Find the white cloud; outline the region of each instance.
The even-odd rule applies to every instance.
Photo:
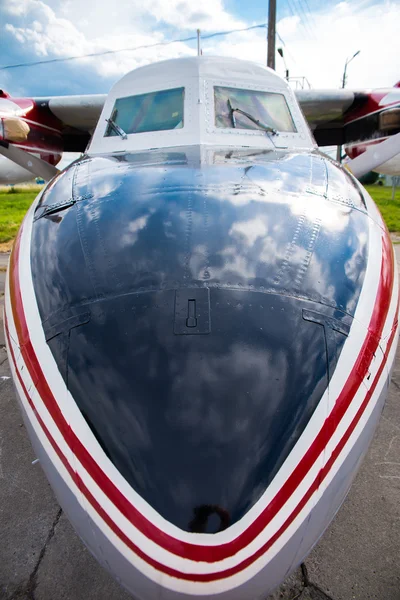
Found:
[[[280,20],[278,24],[279,29],[279,33],[282,37],[286,39],[290,36],[294,35],[297,33],[300,26],[301,20],[298,15],[293,15],[295,16],[286,17]]]
[[[60,56],[68,56],[75,53],[82,54],[90,51],[91,45],[73,23],[67,19],[57,17],[54,11],[42,1],[38,0],[23,0],[22,5],[24,10],[23,14],[25,18],[30,24],[27,26],[16,26],[10,22],[5,25],[5,31],[10,33],[21,43],[33,51],[35,57]],[[12,0],[8,6],[6,11],[12,15],[18,14],[18,5]]]
[[[158,22],[163,22],[182,29],[193,29],[200,28],[205,31],[227,30],[246,26],[243,22],[235,18],[225,9],[221,0],[204,0],[200,3],[186,0],[153,0],[149,0],[146,6],[146,11],[148,11],[156,18]]]
[[[17,16],[21,16],[25,14],[27,5],[29,4],[30,0],[9,0],[7,3],[6,7],[6,12],[11,15]]]
[[[315,88],[340,88],[345,61],[358,50],[362,51],[347,67],[347,87],[363,89],[377,87],[391,87],[400,77],[398,58],[400,54],[400,37],[398,33],[398,24],[400,20],[400,4],[396,2],[387,2],[372,5],[361,2],[341,2],[337,5],[312,14],[309,18],[309,27],[305,29],[298,15],[281,19],[277,24],[277,31],[285,43],[283,47],[286,62],[292,76],[306,76]],[[265,31],[256,30],[230,36],[205,45],[214,53],[266,63],[266,46]],[[285,68],[283,60],[277,54],[276,61],[277,72],[283,76]],[[277,47],[283,46],[277,38]],[[312,35],[307,31],[312,29]]]
[[[95,0],[66,0],[55,9],[41,0],[9,0],[2,10],[8,16],[4,31],[16,40],[29,54],[29,59],[77,55],[153,44],[180,35],[195,34],[196,27],[200,27],[205,35],[209,31],[234,29],[253,24],[234,16],[220,0],[204,0],[200,3],[194,0],[150,0],[146,3],[134,3],[130,0],[120,0],[118,4],[100,3]],[[372,5],[364,0],[328,5],[309,16],[307,29],[301,24],[301,15],[285,17],[278,22],[277,29],[285,43],[284,50],[286,62],[292,75],[306,76],[315,87],[339,87],[346,58],[358,50],[362,51],[348,67],[348,88],[387,87],[393,85],[400,77],[397,58],[400,53],[400,37],[397,32],[400,19],[400,6],[398,2],[386,1]],[[89,65],[98,76],[105,79],[104,91],[109,87],[110,82],[136,67],[153,61],[194,54],[196,44],[180,43],[70,62],[78,70]],[[204,53],[244,58],[266,64],[266,30],[253,30],[203,41]],[[278,74],[284,74],[284,61],[277,55],[276,60]],[[58,0],[47,0],[55,7]],[[63,67],[61,63],[58,68],[61,75]],[[3,54],[2,61],[5,65],[7,61]]]
[[[385,1],[371,5],[371,2],[343,2],[312,15],[314,39],[306,35],[304,29],[298,25],[289,29],[283,21],[278,24],[278,30],[286,43],[285,56],[292,75],[306,75],[314,87],[340,87],[345,61],[357,51],[362,51],[348,67],[348,75],[347,88],[391,87],[399,78],[398,57],[400,53],[400,37],[398,33],[398,25],[400,18],[400,6],[398,2]],[[283,61],[277,56],[278,69],[283,73]]]
[[[94,30],[91,37],[79,30],[75,23],[65,17],[58,16],[53,9],[40,0],[23,0],[23,13],[28,25],[18,26],[8,22],[3,28],[28,50],[32,52],[30,60],[37,58],[77,56],[110,50],[117,50],[123,48],[135,48],[139,46],[150,46],[158,42],[164,42],[164,35],[161,31],[139,30],[133,25],[130,29],[130,33],[120,32],[118,28],[112,28],[101,36],[93,37]],[[123,52],[107,56],[81,59],[75,63],[78,69],[83,64],[89,64],[98,72],[99,76],[106,78],[117,78],[136,67],[159,60],[193,54],[194,49],[183,43],[151,48],[146,48],[132,52]],[[13,16],[21,14],[19,5],[13,0],[7,7],[6,12]],[[81,12],[79,21],[80,25],[85,14]],[[174,9],[179,10],[178,0]],[[154,11],[158,9],[154,1]]]

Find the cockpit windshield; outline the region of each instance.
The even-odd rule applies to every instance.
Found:
[[[293,132],[297,131],[285,98],[284,94],[215,86],[214,91],[215,113],[215,125],[220,128],[250,129],[283,132]]]
[[[118,130],[125,134],[130,134],[178,129],[183,127],[184,115],[184,87],[131,96],[117,99],[114,105],[104,136],[107,137],[121,135]]]

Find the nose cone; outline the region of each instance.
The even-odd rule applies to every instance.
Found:
[[[261,156],[257,165],[221,165],[208,168],[190,168],[179,154],[155,167],[156,156],[136,157],[132,164],[102,159],[88,160],[59,178],[45,194],[36,213],[32,241],[32,268],[35,290],[46,338],[70,392],[106,454],[133,488],[163,517],[184,530],[213,533],[238,521],[257,501],[295,445],[327,387],[337,359],[358,300],[366,266],[367,218],[359,193],[345,174],[319,158],[297,155],[274,161]],[[327,184],[327,172],[332,180],[332,199]]]
[[[71,330],[68,354],[68,385],[73,396],[105,451],[121,473],[138,493],[166,519],[184,530],[215,532],[239,520],[261,495],[300,435],[327,386],[327,362],[323,326],[302,317],[308,302],[252,292],[194,289],[185,290],[186,314],[177,308],[180,293],[172,290],[117,298],[92,307],[90,322]],[[206,310],[212,315],[212,322],[204,324]],[[191,326],[190,318],[197,319],[197,327]],[[191,317],[191,301],[197,304]]]

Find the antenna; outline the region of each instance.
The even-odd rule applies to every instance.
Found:
[[[199,29],[197,29],[197,54],[199,57],[202,53],[201,48],[201,30]]]

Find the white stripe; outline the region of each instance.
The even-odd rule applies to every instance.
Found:
[[[26,387],[33,396],[37,411],[53,436],[57,444],[74,470],[79,474],[85,484],[96,499],[119,527],[139,547],[148,555],[168,566],[185,572],[206,573],[223,570],[236,565],[253,553],[273,535],[286,519],[286,515],[279,513],[262,533],[262,535],[237,554],[216,564],[193,562],[182,559],[159,547],[136,529],[115,507],[95,483],[79,462],[74,459],[64,439],[55,425],[43,403],[39,400],[37,391],[30,377],[21,354],[17,361],[18,369]],[[316,463],[301,484],[298,495],[293,495],[287,507],[290,515],[297,505],[298,501],[307,490],[319,471],[321,464]],[[94,509],[85,501],[89,513],[93,518]],[[108,527],[101,520],[100,527],[105,534]],[[23,398],[22,389],[18,381],[18,391]],[[44,445],[47,451],[51,444],[47,441]],[[28,406],[26,399],[23,405]]]
[[[54,368],[55,361],[45,341],[39,315],[37,310],[36,301],[31,280],[30,266],[21,276],[21,286],[29,281],[31,286],[25,285],[23,294],[26,316],[31,335],[33,346],[41,346],[40,351],[38,347],[34,348],[39,355],[42,353],[41,363],[44,371],[48,371],[45,375],[52,390],[57,398],[57,390],[61,391],[64,386],[64,383],[59,373]],[[88,427],[79,410],[69,396],[67,404],[73,413],[68,421],[74,423],[74,429],[80,439],[85,439],[87,447],[89,446],[88,442],[91,437],[94,442],[94,439]],[[281,486],[281,482],[276,481],[276,490],[273,490],[274,486],[270,486],[268,493],[264,497],[254,508],[254,514],[247,513],[248,520],[252,521],[255,515],[263,510],[275,493]],[[181,539],[184,538],[191,540],[191,534],[182,536],[182,532],[178,530],[166,522],[162,523],[161,518],[155,511],[150,511],[153,512],[149,516],[153,521],[158,521],[163,529],[168,528],[172,535]],[[309,435],[310,430],[314,430],[315,436],[315,423],[311,422],[302,439],[307,441],[303,452],[301,452],[301,439],[293,453],[298,459],[295,464],[297,464],[304,453],[308,448],[313,437]],[[132,489],[122,478],[118,477],[119,473],[115,473],[115,468],[111,464],[111,469],[114,473],[107,472],[111,477],[117,475],[118,479],[117,485],[127,497],[132,496]],[[316,412],[314,421],[320,416],[318,430],[322,425],[326,416],[327,412],[325,404],[326,400],[321,402],[319,408]],[[101,462],[105,467],[104,454],[96,442],[96,447],[91,447],[89,451],[93,454],[95,453],[94,457],[97,462]],[[237,526],[238,531],[234,531],[235,525],[229,529],[229,539],[232,539],[247,527],[247,523],[241,522]],[[140,497],[134,498],[134,504],[143,512],[149,513],[149,508]],[[357,352],[354,352],[354,334],[351,345],[346,345],[352,349],[353,361],[342,361],[349,368],[348,372],[350,371],[352,362],[354,362]],[[367,273],[365,279],[363,291],[360,298],[358,306],[358,314],[360,311],[360,307],[365,307],[365,303],[362,298],[368,279],[372,279]],[[65,406],[60,398],[59,403],[66,418],[68,413],[68,408]],[[204,536],[205,540],[200,540],[198,535],[196,538],[200,543],[210,544],[209,536]],[[380,269],[379,260],[377,265],[374,261],[369,261],[369,266],[370,270],[374,266]],[[38,327],[33,327],[34,319],[29,317],[35,308],[35,320]],[[222,534],[218,534],[219,540],[213,544],[225,541],[226,537]],[[23,238],[27,241],[28,249],[30,245],[30,235]],[[372,311],[372,303],[368,308],[368,312]],[[287,464],[282,468],[282,472],[286,471]],[[363,341],[360,336],[359,341],[360,347]],[[50,364],[52,368],[46,369]],[[337,374],[340,370],[338,364]],[[292,465],[291,472],[295,465]],[[286,473],[285,480],[286,480],[288,473]],[[370,293],[367,296],[371,297]],[[345,378],[348,378],[346,373]]]
[[[257,538],[248,546],[234,556],[214,564],[188,561],[170,553],[151,541],[137,530],[115,507],[95,483],[79,462],[74,460],[64,439],[59,432],[43,404],[38,398],[38,393],[32,381],[27,373],[27,369],[21,355],[18,361],[18,369],[31,396],[34,395],[35,403],[38,412],[63,453],[70,464],[76,471],[95,498],[124,533],[149,556],[153,556],[158,561],[170,567],[184,572],[205,573],[220,571],[238,564],[258,550],[275,532],[286,520],[286,516],[281,511],[263,531],[262,535]],[[289,502],[288,507],[289,514],[296,508],[298,501],[306,491],[318,473],[321,464],[316,463],[301,484],[298,495],[293,495]],[[96,516],[96,512],[86,500],[81,500],[85,505],[86,510],[95,521],[106,536],[109,529],[102,519]],[[123,556],[133,555],[133,564],[136,564],[135,556],[122,542]],[[47,452],[52,447],[46,438],[45,443],[42,442]],[[18,389],[20,396],[24,397],[21,386],[18,381]],[[31,419],[37,433],[36,419]],[[24,405],[28,406],[27,402],[24,398]],[[44,434],[39,437],[43,440]]]
[[[263,569],[290,539],[301,525],[308,517],[314,507],[340,470],[342,465],[361,435],[376,405],[380,398],[387,381],[388,373],[385,367],[371,399],[358,423],[335,463],[318,489],[311,497],[303,509],[286,530],[269,550],[244,570],[228,578],[208,583],[190,582],[179,580],[166,576],[161,581],[157,577],[157,582],[172,590],[193,595],[214,594],[230,590],[246,582]],[[127,556],[123,549],[124,545],[110,529],[107,536],[118,549]],[[136,562],[137,558],[132,551],[127,551]],[[94,520],[100,525],[98,516],[93,514]],[[395,352],[390,358],[394,358]],[[145,563],[144,568],[149,567]]]
[[[37,392],[37,396],[35,400],[35,406],[38,413],[55,441],[67,459],[70,465],[74,468],[75,459],[70,449],[57,425],[56,425],[44,403],[36,389],[30,373],[19,350],[17,342],[18,338],[14,322],[13,314],[11,306],[9,284],[6,288],[5,303],[7,322],[11,339],[14,334],[15,343],[13,345],[15,357],[16,365],[23,382],[31,397],[34,392]],[[43,192],[41,191],[29,210],[25,218],[21,227],[23,228],[20,241],[19,258],[19,262],[16,267],[19,271],[19,275],[22,301],[25,312],[26,304],[26,299],[21,284],[25,277],[31,274],[30,267],[30,245],[25,234],[25,229],[28,223],[31,223],[36,205],[39,201]],[[68,401],[65,384],[59,389],[59,396],[63,394]],[[39,360],[42,368],[44,364]],[[31,332],[29,334],[31,338]]]
[[[65,402],[59,397],[65,385],[56,367],[54,358],[44,339],[44,335],[34,293],[29,264],[21,273],[20,278],[26,318],[33,346],[40,359],[41,365],[48,383],[54,394],[67,421],[74,424],[73,428],[78,437],[83,441],[94,458],[126,497],[131,499],[135,506],[160,528],[177,538],[192,542],[193,534],[183,532],[166,521],[146,504],[141,497],[137,495],[108,460],[92,434],[70,394]],[[212,537],[205,535],[196,535],[196,542],[206,545],[215,545],[233,539],[248,527],[248,525],[269,503],[307,450],[315,436],[316,427],[318,423],[318,431],[322,426],[327,414],[328,394],[321,401],[318,408],[302,437],[277,476],[259,502],[245,516],[242,520],[225,531]],[[21,243],[21,263],[25,254],[22,247],[22,242],[30,248],[30,231],[25,232]],[[354,361],[356,357],[354,339],[351,347]],[[359,305],[363,304],[361,296]]]
[[[30,249],[32,218],[34,206],[32,206],[30,213],[26,220],[21,241],[19,270],[21,291],[26,321],[32,345],[40,363],[45,378],[65,419],[96,462],[100,465],[103,471],[122,493],[139,511],[147,513],[147,518],[158,526],[163,531],[169,530],[169,534],[179,539],[192,540],[193,533],[184,532],[166,521],[139,496],[126,481],[107,457],[95,438],[82,414],[67,389],[49,347],[46,342],[34,292],[30,262]],[[43,418],[47,427],[53,433],[56,426],[49,415]],[[195,540],[200,542],[201,536],[197,535]]]
[[[10,267],[8,266],[6,275],[5,288],[4,309],[4,313],[7,320],[7,325],[9,334],[15,345],[19,351],[18,340],[18,335],[14,323],[12,316],[11,300],[10,295]]]
[[[361,433],[380,395],[387,378],[387,368],[385,367],[375,391],[374,395],[356,428],[329,474],[321,486],[288,529],[280,538],[269,551],[244,571],[231,577],[228,582],[224,580],[218,582],[200,583],[177,581],[164,576],[163,585],[168,588],[193,594],[210,593],[217,593],[240,585],[253,576],[271,560],[273,551],[275,555],[279,550],[290,538],[312,509],[317,499],[316,494],[320,498],[337,472]],[[101,518],[90,508],[90,515],[116,547],[120,549],[121,553],[132,561],[137,567],[154,581],[160,584],[160,577],[158,572],[136,556],[133,552],[126,548],[124,543],[103,523]],[[75,488],[75,494],[79,491],[60,461],[38,425],[25,399],[16,377],[14,377],[28,415],[35,431],[54,464],[58,463],[57,468],[65,481],[69,481],[70,487]],[[395,343],[390,354],[389,360],[393,361],[395,356]],[[180,569],[182,565],[176,565],[176,568]]]
[[[45,451],[48,455],[60,475],[66,484],[71,488],[73,481],[68,472],[57,455],[40,424],[30,405],[17,375],[17,369],[19,369],[12,358],[9,345],[7,340],[7,347],[10,358],[9,362],[11,371],[16,389],[22,408],[25,412],[34,431]],[[38,404],[36,396],[37,392],[32,385],[26,390],[32,400],[35,408]],[[80,492],[77,487],[77,492],[76,495],[79,501]]]
[[[106,458],[95,440],[80,412],[69,394],[64,400],[60,396],[61,391],[65,389],[65,385],[55,365],[54,359],[45,341],[34,293],[29,261],[25,258],[29,256],[31,219],[21,241],[21,263],[20,272],[21,288],[24,287],[22,295],[26,317],[33,345],[37,353],[46,378],[54,394],[57,398],[67,421],[75,423],[73,428],[80,439],[84,439],[94,458],[103,468],[115,482],[117,486],[133,503],[141,512],[150,514],[150,519],[165,531],[169,529],[176,538],[183,539],[193,543],[193,535],[179,530],[167,522],[148,506],[130,487]],[[293,469],[314,438],[316,431],[315,426],[318,422],[316,418],[308,429],[312,431],[312,435],[302,435],[302,442],[306,441],[303,453],[299,453],[299,443],[294,449],[284,466],[259,503],[253,508],[260,512],[275,494],[272,488],[274,483],[277,490],[281,487],[278,476],[280,475],[283,481],[287,479],[288,473],[288,465]],[[214,545],[235,537],[234,526],[227,531],[212,537],[208,536],[195,535],[196,542],[205,545]],[[352,344],[346,343],[353,360],[346,363],[346,371],[350,371],[357,354],[354,350],[356,341],[361,348],[364,336],[359,331],[357,337],[353,333]],[[366,312],[362,299],[366,282],[374,283],[371,273],[368,277],[368,268],[372,271],[374,265],[380,272],[380,262],[368,261],[367,271],[363,288],[358,305]],[[327,398],[319,404],[317,411],[321,427],[327,414]],[[238,525],[242,531],[248,526],[242,519]],[[290,459],[292,459],[294,454],[297,460],[290,465]],[[341,381],[348,379],[343,377],[344,371],[340,377]],[[117,524],[121,527],[121,515]],[[22,242],[24,242],[24,252],[22,252]],[[250,522],[254,519],[254,510]]]
[[[64,438],[61,432],[56,425],[42,400],[34,382],[31,377],[29,370],[20,351],[19,347],[11,338],[11,343],[14,354],[14,361],[10,356],[10,362],[13,362],[14,372],[18,371],[20,376],[29,396],[34,403],[36,411],[46,426],[49,432],[73,469],[75,469],[75,458]],[[24,394],[20,382],[15,375],[14,380],[18,384],[20,397],[24,399]],[[9,329],[14,326],[12,314],[7,316],[7,322]]]
[[[163,549],[136,530],[128,520],[120,514],[112,503],[86,472],[81,465],[78,465],[78,472],[90,491],[115,523],[121,522],[120,529],[149,556],[153,556],[158,561],[170,567],[186,573],[210,573],[219,572],[238,565],[261,548],[278,530],[297,506],[300,500],[308,490],[322,466],[322,459],[318,459],[299,487],[298,493],[292,495],[287,504],[285,511],[280,511],[253,541],[235,554],[222,560],[212,563],[193,561],[174,555]],[[89,509],[90,515],[94,509]]]
[[[281,514],[274,519],[275,523],[271,523],[262,533],[262,536],[250,545],[246,550],[245,555],[253,554],[262,544],[266,542],[276,529],[278,529],[285,519]],[[167,560],[163,560],[168,566],[182,570],[185,572],[213,572],[216,568],[212,565],[205,564],[200,564],[194,570],[192,565],[186,568],[181,564],[175,564],[181,562],[179,558],[172,556],[172,561],[168,560],[168,552],[161,552],[167,556]],[[290,513],[296,508],[298,499],[302,497],[316,476],[321,465],[315,466],[307,478],[309,481],[304,480],[296,495],[296,499],[292,498],[290,503],[287,507]],[[145,537],[142,545],[136,537],[138,533],[123,517],[124,521],[122,530],[133,539],[148,554],[152,554],[146,546],[153,545]],[[104,496],[103,501],[100,502],[112,519],[116,509],[112,506],[111,502],[107,500],[101,491],[97,489],[93,489],[97,487],[93,482],[88,486],[95,497]],[[218,572],[235,564],[248,556],[242,556],[245,551],[241,551],[237,556],[238,560],[227,559],[218,563]],[[358,394],[359,398],[358,402],[354,399],[351,409],[351,419],[355,415],[359,407],[365,396],[365,389],[363,386]],[[87,485],[90,478],[81,466],[78,466],[78,471]],[[330,450],[334,449],[335,445],[331,442],[326,455],[330,457]],[[345,431],[342,421],[340,427],[344,430],[340,432],[340,439]],[[381,361],[376,359],[376,371]],[[161,554],[157,553],[157,560],[161,560]],[[274,545],[275,551],[278,551],[278,546]],[[90,507],[89,511],[92,516],[93,511]],[[155,550],[157,546],[153,544]]]
[[[293,523],[289,527],[282,539],[286,538],[286,534],[290,538],[295,532],[298,526],[307,518],[315,504],[320,500],[323,494],[331,483],[358,440],[364,429],[384,391],[388,378],[388,369],[395,359],[396,351],[396,339],[398,336],[398,330],[393,344],[389,354],[388,361],[383,369],[380,377],[373,394],[358,423],[338,457],[316,493],[310,499],[305,507]],[[273,558],[270,554],[273,548],[264,555],[257,562],[261,567]],[[377,372],[382,360],[375,360],[375,368],[371,367],[371,371]],[[365,388],[364,393],[360,394],[360,390],[357,395],[364,400],[365,394]],[[326,459],[329,460],[330,453],[327,447]],[[353,411],[355,416],[357,411]],[[249,573],[250,569],[245,569]],[[250,573],[252,577],[255,573]],[[257,567],[254,563],[253,568]],[[275,547],[275,554],[277,549]]]

